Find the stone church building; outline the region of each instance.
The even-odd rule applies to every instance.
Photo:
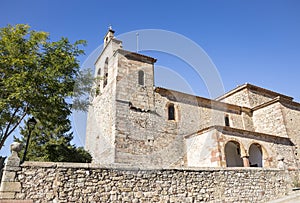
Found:
[[[182,167],[257,167],[276,168],[283,165],[290,168],[298,168],[300,136],[300,104],[293,101],[291,97],[249,84],[242,85],[214,100],[154,86],[154,66],[156,59],[148,56],[122,49],[122,42],[114,37],[114,31],[109,29],[104,39],[104,47],[102,52],[95,63],[96,73],[98,80],[95,89],[95,95],[88,113],[86,135],[86,149],[93,155],[93,162],[102,164],[129,165],[137,167],[161,167],[165,168]]]

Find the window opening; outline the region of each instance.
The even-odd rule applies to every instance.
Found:
[[[229,117],[227,114],[225,117],[225,126],[230,126]]]
[[[168,120],[175,120],[175,111],[174,104],[169,104],[168,109]]]
[[[144,85],[144,71],[140,70],[139,72],[138,70],[138,84],[140,85]]]
[[[103,81],[104,79],[103,84],[103,88],[107,85],[108,81],[108,58],[106,58],[104,68],[104,76]]]

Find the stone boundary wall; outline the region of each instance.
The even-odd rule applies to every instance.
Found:
[[[17,173],[16,180],[21,183],[21,191],[16,193],[15,198],[22,200],[33,200],[33,202],[144,202],[199,202],[203,201],[210,202],[264,202],[284,196],[291,190],[293,180],[285,170],[273,169],[249,168],[196,168],[160,169],[142,169],[115,165],[103,166],[92,164],[58,163],[41,162],[25,162]]]

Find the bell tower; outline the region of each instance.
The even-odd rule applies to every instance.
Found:
[[[116,98],[116,87],[117,81],[116,79],[118,67],[118,59],[117,52],[122,49],[122,41],[115,39],[114,34],[115,32],[110,26],[104,38],[103,50],[95,61],[95,75],[96,80],[93,89],[94,89],[93,98],[89,107],[87,118],[86,135],[85,147],[91,154],[93,158],[93,162],[106,164],[109,163],[114,163],[115,151],[115,140],[116,110],[115,104]]]
[[[147,142],[153,142],[153,137],[152,133],[153,127],[151,118],[155,108],[154,100],[154,64],[157,60],[148,56],[122,49],[122,42],[114,37],[115,32],[110,26],[104,38],[104,45],[101,53],[95,63],[95,75],[97,79],[96,89],[96,93],[88,112],[86,135],[86,149],[92,154],[94,163],[109,164],[115,163],[122,164],[139,162],[147,163],[148,159],[142,157],[148,149],[148,152],[151,147]]]
[[[109,26],[109,29],[104,38],[104,47],[106,47],[110,40],[114,38],[114,34],[115,32],[112,28],[112,26]]]

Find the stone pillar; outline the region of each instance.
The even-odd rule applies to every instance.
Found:
[[[0,190],[0,199],[15,199],[16,197],[16,193],[21,192],[21,184],[17,179],[17,172],[21,170],[20,165],[20,159],[18,156],[17,152],[19,152],[22,148],[20,143],[16,142],[12,143],[10,147],[11,151],[11,156],[8,157],[7,162],[3,170],[3,172]]]
[[[243,163],[244,167],[250,167],[249,156],[242,156],[241,158],[243,159]]]

